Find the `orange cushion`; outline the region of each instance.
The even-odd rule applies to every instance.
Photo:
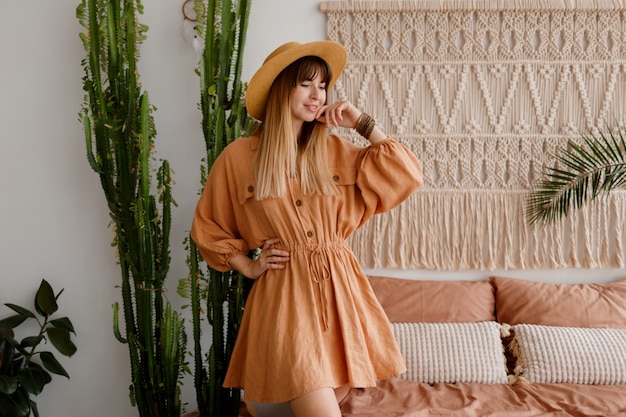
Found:
[[[556,284],[532,282],[518,279],[492,276],[490,280],[495,289],[496,311],[497,320],[503,323],[513,324],[534,324],[550,326],[607,328],[626,328],[626,278],[606,284]]]
[[[494,291],[488,280],[476,281],[426,281],[370,276],[369,280],[376,295],[391,322],[459,323],[468,322],[493,321],[495,317],[494,309],[495,305]]]

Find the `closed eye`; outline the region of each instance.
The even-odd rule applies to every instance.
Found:
[[[310,87],[312,83],[310,82],[303,82],[299,85],[302,87],[306,88]],[[319,88],[323,90],[326,90],[326,84],[322,84],[318,86],[320,87]]]

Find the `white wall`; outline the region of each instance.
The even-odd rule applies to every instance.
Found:
[[[98,176],[87,165],[82,129],[77,117],[83,99],[81,59],[85,56],[78,35],[81,29],[75,18],[76,0],[46,0],[14,1],[2,0],[0,4],[0,263],[2,278],[0,304],[10,302],[28,306],[41,279],[46,278],[56,290],[66,288],[60,299],[61,314],[68,315],[76,327],[78,352],[71,358],[59,357],[71,376],[69,381],[58,375],[37,399],[41,415],[48,417],[89,415],[94,417],[138,415],[128,401],[129,373],[127,347],[116,342],[112,333],[112,303],[119,300],[119,270],[114,262],[108,214]],[[144,0],[145,12],[140,21],[149,25],[148,40],[143,44],[140,68],[144,88],[158,110],[155,115],[158,155],[169,160],[176,172],[174,194],[179,206],[175,209],[171,243],[173,260],[170,272],[168,297],[177,307],[182,302],[175,291],[177,280],[187,275],[182,241],[189,228],[199,188],[199,167],[204,148],[197,105],[198,93],[194,51],[181,34],[181,0]],[[249,79],[268,53],[280,44],[291,40],[308,41],[325,38],[325,16],[320,12],[318,0],[253,0],[245,53],[244,79]],[[626,275],[623,270],[595,271],[499,271],[512,276],[557,282],[606,281]],[[421,271],[373,271],[385,274],[423,279],[479,279],[488,276],[490,272],[436,273]],[[192,381],[188,379],[184,387],[184,400],[195,407]],[[0,305],[0,318],[11,314],[8,308]]]

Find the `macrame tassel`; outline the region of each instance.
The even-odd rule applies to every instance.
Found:
[[[500,326],[500,333],[502,338],[506,338],[511,336],[511,333],[512,327],[510,324],[506,323],[502,323]]]

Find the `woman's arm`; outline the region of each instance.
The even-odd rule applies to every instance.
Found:
[[[350,102],[346,100],[342,100],[331,104],[323,106],[319,111],[316,118],[319,122],[325,123],[328,127],[333,126],[337,127],[339,126],[347,128],[356,128],[359,120],[363,113]],[[371,144],[377,144],[387,139],[388,137],[378,126],[374,126],[373,129],[367,138]]]
[[[387,136],[378,126],[375,126],[369,138],[368,139],[371,144],[376,144],[382,142],[388,138],[388,134]]]
[[[270,269],[285,269],[285,263],[289,261],[289,252],[277,249],[273,246],[281,241],[276,238],[266,240],[258,257],[254,260],[245,255],[241,254],[235,255],[228,260],[229,265],[234,269],[238,271],[243,275],[251,279],[257,279],[265,272]]]

